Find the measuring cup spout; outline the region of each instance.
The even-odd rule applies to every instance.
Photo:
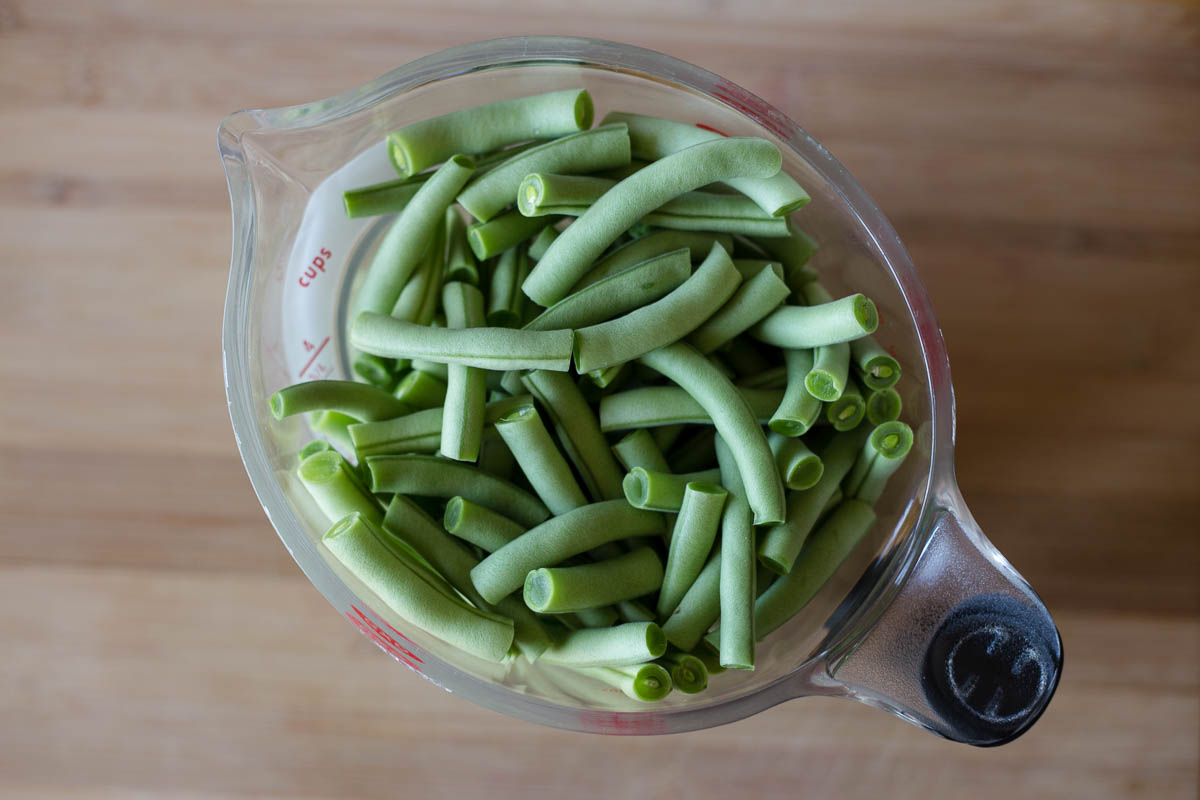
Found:
[[[1039,718],[1057,688],[1063,660],[1061,638],[1046,608],[1029,585],[983,535],[954,486],[931,517],[932,529],[922,552],[902,581],[894,598],[867,631],[829,657],[826,676],[836,693],[885,710],[948,739],[985,747],[1003,744],[1021,735]]]

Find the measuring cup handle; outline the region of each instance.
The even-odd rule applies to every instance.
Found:
[[[933,519],[929,540],[889,606],[855,645],[829,660],[828,675],[845,696],[888,711],[947,738],[979,746],[1001,745],[1021,735],[1039,718],[1057,687],[1063,661],[1061,638],[1047,610],[1031,588],[984,536],[955,488]]]

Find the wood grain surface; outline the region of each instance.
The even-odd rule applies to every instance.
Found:
[[[1200,12],[1194,2],[1147,0],[836,2],[677,0],[634,2],[412,0],[160,2],[156,0],[0,0],[0,681],[0,797],[589,797],[1196,798],[1200,752],[1200,324]],[[479,709],[402,671],[335,614],[289,559],[256,501],[234,447],[223,394],[219,332],[231,237],[227,196],[215,146],[216,125],[230,110],[308,102],[355,86],[413,58],[457,43],[519,33],[567,33],[630,41],[706,66],[778,105],[832,149],[873,195],[898,228],[933,298],[951,355],[958,403],[958,477],[977,519],[1041,593],[1063,630],[1067,667],[1055,701],[1030,734],[1003,749],[979,750],[940,741],[880,712],[837,700],[799,700],[730,726],[668,738],[602,738],[552,731]]]

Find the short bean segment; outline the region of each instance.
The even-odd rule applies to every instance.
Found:
[[[356,423],[349,426],[349,438],[360,459],[375,455],[413,453],[434,453],[440,447],[444,410],[439,406],[418,411],[392,419],[369,423]],[[491,426],[502,416],[513,409],[531,401],[531,396],[526,394],[495,400],[487,403],[484,410],[484,423]]]
[[[719,433],[715,441],[723,484],[730,494],[722,513],[720,526],[722,560],[719,585],[721,622],[719,640],[721,666],[732,669],[753,669],[755,665],[754,601],[757,596],[755,585],[755,538],[752,515],[746,500],[746,490],[732,451]]]
[[[681,424],[713,424],[713,419],[697,400],[681,388],[672,386],[648,386],[604,396],[600,404],[600,426],[604,432]],[[737,392],[745,401],[758,422],[765,424],[779,405],[784,393],[774,389],[749,389],[737,387]]]
[[[651,661],[662,656],[666,650],[667,640],[661,628],[655,622],[634,622],[606,628],[583,629],[571,632],[547,649],[541,658],[548,663],[580,667],[635,665]]]
[[[448,501],[444,511],[443,526],[447,532],[474,545],[487,553],[491,553],[512,541],[525,532],[526,528],[513,520],[493,510],[460,496],[455,496]]]
[[[714,244],[719,244],[727,253],[732,251],[732,239],[729,235],[706,232],[659,230],[621,245],[599,260],[591,270],[573,286],[570,293],[575,293],[590,285],[647,260],[681,248],[688,249],[692,262],[702,262],[711,252]]]
[[[711,470],[679,475],[668,472],[651,471],[641,467],[635,467],[625,477],[622,483],[626,499],[633,507],[664,512],[679,512],[685,502],[689,488],[694,482],[698,487],[696,491],[705,491],[713,487],[709,485],[720,480],[719,470]]]
[[[903,422],[894,421],[881,424],[874,429],[868,437],[854,466],[846,478],[843,488],[847,496],[856,498],[872,505],[878,501],[889,478],[903,463],[912,447],[914,439],[912,429]]]
[[[269,406],[276,419],[283,419],[289,416],[305,412],[331,410],[366,421],[390,419],[408,413],[411,409],[387,391],[376,386],[359,382],[334,380],[316,380],[291,385],[276,392],[269,398]]]
[[[663,567],[656,553],[650,547],[642,546],[620,555],[594,563],[575,566],[545,567],[527,572],[523,587],[524,603],[532,610],[541,613],[565,613],[600,607],[650,594],[660,587],[663,579]]]
[[[461,364],[449,364],[446,397],[443,410],[440,452],[445,457],[461,461],[475,461],[479,453],[485,419],[486,378],[483,370]],[[451,281],[443,287],[443,304],[446,314],[448,328],[454,329],[482,327],[484,322],[483,297],[477,288],[469,284]]]
[[[687,337],[688,341],[702,353],[710,353],[745,331],[769,314],[786,300],[791,291],[782,278],[782,269],[776,264],[759,271],[743,283],[722,307]]]
[[[515,408],[496,422],[497,430],[506,443],[531,486],[552,514],[561,514],[586,504],[587,500],[576,482],[566,461],[558,449],[533,405],[529,404]]]
[[[689,482],[687,486],[673,530],[656,610],[659,620],[666,620],[677,607],[702,570],[715,541],[728,493],[719,486],[708,483]]]
[[[520,327],[525,305],[525,298],[519,287],[529,269],[529,262],[523,247],[515,246],[503,252],[491,275],[486,320],[488,325],[497,327],[512,328]]]

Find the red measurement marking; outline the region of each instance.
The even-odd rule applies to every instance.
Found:
[[[750,117],[780,137],[786,139],[789,135],[785,128],[773,115],[770,108],[764,101],[741,88],[722,79],[713,91],[713,95]]]
[[[310,359],[300,371],[299,373],[299,377],[303,377],[309,368],[321,353],[330,340],[328,335],[321,343],[313,354]],[[304,344],[308,345],[307,339]]]
[[[394,658],[415,671],[420,672],[419,664],[423,663],[422,659],[406,647],[402,645],[389,635],[377,624],[355,606],[350,606],[354,613],[346,612],[345,616],[362,633],[379,647]]]
[[[723,137],[728,138],[728,135],[721,131],[715,128],[710,126],[703,123],[696,123],[695,127],[711,132],[715,133]]]
[[[397,642],[380,628],[377,623],[366,616],[361,610],[354,606],[352,608],[362,620],[368,624],[380,635],[386,638],[389,643],[398,648],[408,657],[419,663],[423,663],[423,660],[410,650]],[[383,625],[394,632],[401,638],[415,646],[411,639],[398,631],[385,621],[379,620]]]
[[[665,731],[665,724],[661,715],[652,712],[634,713],[625,713],[611,712],[593,717],[590,712],[584,712],[585,726],[590,727],[599,732],[608,732],[620,734],[644,734],[661,733]]]

